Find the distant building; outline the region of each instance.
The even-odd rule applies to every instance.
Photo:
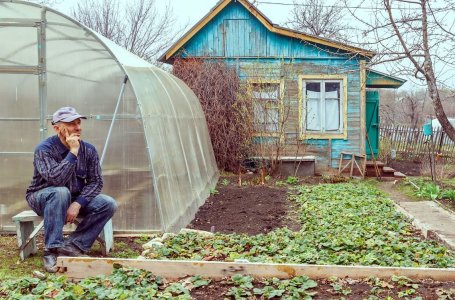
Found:
[[[441,125],[438,119],[434,118],[436,119],[432,119],[432,126],[433,130],[439,130],[441,129]],[[448,118],[449,121],[454,128],[455,126],[455,118]]]

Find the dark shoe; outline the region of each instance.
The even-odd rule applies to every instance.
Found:
[[[57,263],[56,265],[57,259],[57,255],[55,251],[49,251],[47,250],[44,252],[43,259],[44,268],[47,272],[52,273],[56,273],[58,270]]]
[[[87,257],[87,255],[85,255],[83,251],[81,251],[78,247],[73,244],[66,244],[65,246],[58,248],[58,254],[61,256],[80,257]]]

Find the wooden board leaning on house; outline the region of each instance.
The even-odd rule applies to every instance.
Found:
[[[392,267],[358,266],[320,265],[292,264],[252,263],[205,261],[150,260],[146,259],[131,259],[72,257],[58,257],[57,264],[62,272],[71,279],[77,280],[98,275],[110,275],[116,265],[141,269],[153,272],[156,275],[171,279],[197,275],[217,279],[236,274],[248,274],[257,278],[287,278],[304,275],[314,279],[327,278],[333,276],[341,278],[346,277],[357,279],[373,276],[385,279],[389,279],[392,275],[409,277],[414,280],[421,279],[431,279],[439,281],[455,281],[455,268],[408,268]]]

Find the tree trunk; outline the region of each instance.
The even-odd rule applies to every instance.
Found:
[[[427,84],[430,96],[434,109],[436,116],[436,117],[440,123],[442,128],[449,138],[453,141],[455,141],[455,128],[451,125],[443,108],[439,93],[437,89],[436,82],[432,80],[427,80]]]
[[[422,26],[423,48],[425,57],[423,66],[424,74],[427,84],[430,97],[432,101],[436,116],[440,123],[442,128],[447,134],[452,141],[455,141],[455,129],[450,123],[444,111],[441,101],[437,84],[437,79],[434,70],[430,52],[428,32],[428,22],[426,6],[429,0],[422,0]]]

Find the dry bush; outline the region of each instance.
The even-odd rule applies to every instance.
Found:
[[[242,160],[248,156],[251,148],[251,136],[253,128],[251,102],[246,95],[246,91],[242,88],[239,77],[235,69],[221,62],[213,61],[208,62],[198,59],[176,59],[173,66],[173,74],[183,80],[193,91],[199,99],[206,117],[212,143],[217,163],[219,169],[227,171],[237,171]]]
[[[455,165],[450,159],[440,158],[436,158],[435,161],[435,166],[436,178],[439,182],[439,180],[450,179],[455,177]],[[431,176],[431,167],[429,158],[422,161],[421,175],[426,176]]]
[[[385,164],[389,164],[392,159],[391,156],[391,152],[393,147],[390,138],[386,137],[382,137],[379,144],[379,150],[378,157],[375,158],[385,163]]]

